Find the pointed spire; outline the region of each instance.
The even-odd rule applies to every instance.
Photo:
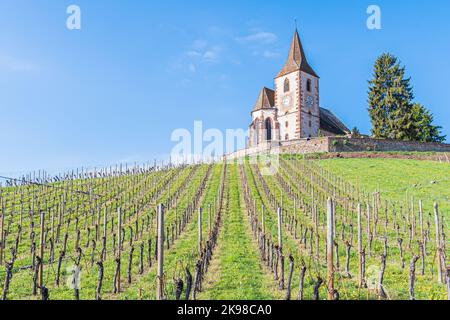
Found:
[[[274,91],[265,87],[263,87],[260,92],[257,100],[253,109],[253,111],[256,111],[262,109],[266,109],[273,108],[274,106]]]
[[[318,76],[307,62],[306,56],[302,45],[300,39],[298,32],[296,27],[294,35],[292,39],[291,44],[289,51],[288,57],[281,71],[278,73],[277,78],[285,75],[292,72],[299,70],[303,71],[316,77]]]

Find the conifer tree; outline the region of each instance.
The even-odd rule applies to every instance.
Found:
[[[441,136],[441,127],[433,124],[433,116],[431,112],[419,103],[413,103],[414,96],[410,82],[410,78],[405,78],[405,67],[400,65],[397,58],[389,53],[384,53],[376,61],[374,66],[373,79],[369,81],[369,90],[368,109],[372,125],[372,135],[377,138],[419,141],[422,142],[445,142],[446,136]]]
[[[352,136],[356,137],[360,137],[361,136],[360,131],[355,125],[351,131]]]
[[[412,108],[413,93],[409,78],[405,78],[405,68],[400,66],[397,58],[387,53],[380,56],[375,62],[373,78],[369,83],[369,113],[372,125],[372,135],[377,138],[387,138],[405,140],[417,140],[418,130],[415,126],[413,119]]]
[[[434,120],[431,112],[422,105],[418,103],[414,103],[412,107],[412,112],[415,125],[418,129],[418,135],[417,140],[423,142],[437,142],[441,143],[445,141],[446,137],[441,135],[441,128],[443,127],[433,125]]]

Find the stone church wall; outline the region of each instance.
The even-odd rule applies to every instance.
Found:
[[[302,139],[287,141],[289,142],[283,142],[280,148],[281,153],[295,154],[298,153],[314,153],[329,152],[329,142],[327,136],[322,138]]]
[[[321,138],[302,139],[278,142],[264,143],[252,148],[242,149],[226,156],[230,160],[250,155],[263,154],[301,154],[333,152],[371,152],[371,151],[386,152],[450,152],[450,144],[430,143],[424,143],[408,141],[390,140],[367,138],[331,137],[319,137]]]

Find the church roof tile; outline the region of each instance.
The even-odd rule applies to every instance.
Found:
[[[344,135],[350,132],[350,130],[343,123],[333,112],[329,110],[324,108],[320,108],[320,129],[337,135]]]
[[[274,99],[275,94],[273,90],[269,89],[270,88],[263,87],[260,92],[257,100],[254,106],[253,111],[264,109],[274,108],[275,104]]]
[[[305,72],[318,78],[318,76],[309,64],[308,64],[300,38],[297,30],[296,30],[293,37],[290,48],[289,52],[288,57],[283,67],[276,77],[277,78],[293,72],[300,70]]]

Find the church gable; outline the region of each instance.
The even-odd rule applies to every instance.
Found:
[[[253,108],[253,112],[261,109],[265,109],[274,108],[275,106],[275,102],[274,95],[275,95],[274,91],[265,87],[263,88],[262,88],[258,96],[258,98]]]

